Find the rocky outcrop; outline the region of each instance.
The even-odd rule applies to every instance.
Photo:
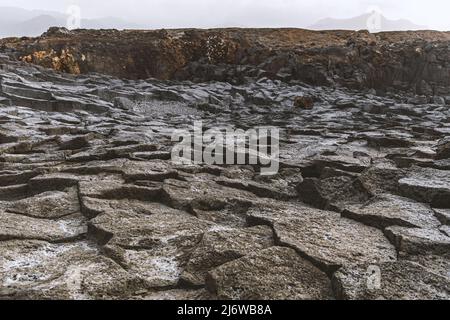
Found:
[[[0,299],[423,299],[449,299],[450,233],[449,228],[450,164],[446,154],[446,137],[450,131],[448,107],[408,93],[386,93],[352,90],[341,87],[313,86],[297,81],[272,80],[269,73],[259,73],[259,79],[238,84],[239,77],[232,76],[231,82],[201,82],[151,79],[127,80],[103,74],[84,74],[89,71],[119,72],[119,65],[108,61],[110,41],[116,44],[118,57],[124,58],[121,35],[129,34],[129,47],[142,41],[152,47],[159,43],[158,37],[166,38],[171,51],[187,39],[203,39],[213,31],[124,32],[98,31],[63,32],[52,30],[40,39],[8,39],[0,57]],[[193,122],[202,120],[204,128],[232,127],[245,130],[259,126],[275,126],[280,128],[278,173],[268,176],[260,175],[261,164],[202,164],[182,165],[171,161],[174,129],[192,130]],[[46,50],[59,41],[63,48],[70,38],[86,51],[88,46],[78,40],[94,35],[105,34],[105,41],[91,42],[93,52],[86,52],[86,66],[80,62],[80,75],[64,73],[15,59],[14,55],[27,46],[31,55],[38,44]],[[228,30],[230,43],[212,40],[218,50],[210,52],[211,62],[228,69],[235,61],[234,34],[265,35],[259,54],[262,62],[247,60],[249,66],[271,60],[263,54],[266,46],[281,46],[273,52],[289,51],[294,41],[305,42],[309,32],[294,30],[271,31],[267,30],[251,31]],[[159,74],[163,78],[182,77],[176,63],[164,70],[166,56],[162,55],[157,69],[139,69],[143,77]],[[329,43],[340,43],[340,32],[330,33],[312,33],[317,40],[333,38]],[[60,65],[83,61],[72,48]],[[104,57],[98,56],[98,46],[105,46]],[[200,46],[191,52],[192,56],[206,49]],[[248,53],[255,43],[248,40]],[[363,33],[356,33],[362,37],[374,37]],[[147,37],[155,37],[155,43],[148,41]],[[184,61],[182,69],[192,63]],[[272,64],[284,63],[275,59]]]
[[[5,39],[0,41],[0,47],[12,49],[17,59],[74,74],[96,72],[131,79],[145,79],[149,78],[205,81],[214,80],[232,82],[243,82],[247,77],[256,78],[266,77],[288,81],[294,79],[316,85],[338,85],[359,89],[372,88],[383,91],[390,90],[404,90],[427,96],[444,96],[437,99],[417,98],[413,101],[420,103],[434,102],[445,103],[445,95],[449,95],[450,76],[448,64],[450,58],[448,52],[450,33],[426,31],[408,32],[394,32],[371,34],[366,31],[313,31],[298,29],[226,29],[198,30],[188,29],[147,31],[87,30],[68,31],[64,29],[53,28],[38,38]]]

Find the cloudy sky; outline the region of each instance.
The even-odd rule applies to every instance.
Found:
[[[432,29],[450,30],[450,21],[448,17],[450,10],[450,1],[446,0],[313,0],[62,0],[58,1],[50,0],[0,0],[0,6],[12,6],[30,9],[41,9],[65,12],[69,5],[76,4],[82,9],[82,18],[95,18],[109,16],[115,16],[150,28],[189,27],[221,27],[225,26],[260,27],[306,27],[325,17],[346,18],[367,12],[369,8],[378,7],[388,19],[407,19],[417,24],[427,26]]]

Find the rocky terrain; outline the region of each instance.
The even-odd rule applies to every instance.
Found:
[[[141,79],[156,78],[162,80],[185,80],[197,82],[218,81],[240,84],[254,78],[266,78],[285,81],[298,80],[312,85],[341,86],[360,90],[372,87],[380,93],[399,90],[421,95],[434,96],[450,95],[450,69],[449,60],[450,32],[419,31],[411,32],[388,32],[371,34],[366,31],[314,31],[299,29],[223,29],[201,30],[192,29],[143,31],[91,30],[78,30],[72,31],[62,28],[51,28],[39,38],[10,38],[0,41],[0,48],[6,50],[13,49],[15,58],[71,74],[100,73],[127,79]]]
[[[178,30],[145,32],[131,31],[68,31],[52,29],[41,38],[13,38],[0,40],[0,299],[444,299],[450,299],[450,151],[449,34],[428,32],[371,35],[364,32],[312,32],[304,30],[228,30],[216,31]],[[171,160],[173,129],[190,128],[197,119],[209,128],[231,125],[242,130],[265,124],[280,128],[280,172],[274,176],[261,176],[256,165],[175,165]]]

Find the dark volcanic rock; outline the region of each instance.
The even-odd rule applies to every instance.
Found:
[[[448,254],[450,247],[450,237],[439,231],[439,229],[424,229],[412,228],[412,229],[400,227],[390,227],[385,230],[387,236],[396,247],[398,251],[405,252],[411,254],[428,254],[432,253],[437,255]]]
[[[427,269],[417,264],[409,262],[390,262],[377,265],[370,265],[348,266],[338,271],[333,278],[333,287],[338,299],[363,300],[433,300],[437,299],[442,300],[448,300],[450,297],[450,281],[449,279],[428,271]],[[379,280],[375,278],[379,276]]]
[[[224,265],[210,272],[208,276],[207,283],[208,289],[217,294],[218,299],[235,300],[273,300],[277,299],[288,300],[307,300],[332,299],[331,287],[330,282],[327,276],[309,262],[299,257],[294,250],[288,248],[274,247],[266,250],[259,251],[247,256]],[[289,282],[288,286],[284,285]]]
[[[449,159],[450,157],[450,139],[448,136],[440,141],[437,147],[437,159]]]
[[[387,194],[380,194],[361,206],[357,205],[347,207],[343,214],[344,216],[379,228],[383,228],[394,225],[409,227],[437,228],[440,224],[434,215],[434,211],[429,206],[415,202],[409,199]]]
[[[450,208],[450,171],[439,170],[428,168],[414,168],[406,177],[399,180],[400,189],[404,195],[413,199],[424,202],[429,203],[434,207],[441,208]]]
[[[191,285],[203,286],[207,273],[211,270],[230,261],[235,260],[244,256],[269,247],[273,245],[273,233],[270,227],[262,226],[245,229],[235,229],[225,228],[211,231],[205,234],[197,249],[193,252],[182,276],[183,281],[187,282]]]
[[[314,101],[312,97],[304,96],[300,97],[296,97],[294,101],[294,107],[302,109],[312,109],[314,106]]]
[[[343,266],[355,261],[376,263],[382,261],[392,261],[396,259],[396,253],[394,248],[385,237],[382,232],[349,219],[343,218],[338,213],[318,210],[300,206],[287,205],[280,203],[271,207],[266,206],[259,208],[251,209],[248,214],[249,222],[253,224],[264,223],[271,225],[274,229],[277,240],[277,244],[286,246],[296,249],[301,255],[306,256],[325,271],[331,273]]]
[[[321,32],[298,29],[224,29],[204,30],[128,31],[106,30],[76,30],[68,32],[61,28],[53,28],[39,38],[5,39],[0,42],[1,47],[15,50],[17,58],[23,61],[34,63],[57,70],[74,74],[94,72],[135,79],[146,79],[152,77],[160,79],[186,79],[237,82],[249,76],[260,76],[286,80],[296,79],[316,85],[338,84],[359,89],[365,88],[410,90],[420,95],[436,96],[449,94],[448,53],[449,33],[426,31],[370,34],[366,31],[333,31]],[[311,108],[309,102],[300,104]],[[416,102],[426,104],[428,100]]]
[[[309,299],[416,298],[445,299],[448,293],[450,181],[447,137],[450,133],[448,51],[449,34],[436,32],[378,33],[337,31],[323,32],[289,29],[170,30],[166,31],[68,30],[55,28],[39,38],[0,39],[0,299]],[[171,159],[177,130],[189,138],[195,121],[202,121],[203,132],[212,129],[244,131],[268,126],[279,129],[279,170],[273,175],[261,175],[262,163],[236,163],[247,139],[224,160],[219,149],[215,163],[196,162],[181,164]],[[384,279],[380,290],[366,291],[364,271],[377,265]],[[207,141],[195,142],[199,150],[210,146]],[[331,291],[330,278],[334,278],[335,293]],[[277,157],[276,146],[270,143],[270,149]]]

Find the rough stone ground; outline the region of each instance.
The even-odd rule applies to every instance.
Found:
[[[450,162],[447,136],[450,132],[450,110],[447,104],[419,102],[414,96],[395,94],[376,96],[371,92],[305,85],[297,81],[283,82],[265,78],[239,85],[222,82],[199,83],[151,80],[123,80],[99,74],[73,76],[14,61],[5,55],[0,55],[0,299],[7,299],[337,299],[450,299]],[[188,128],[200,118],[207,128],[229,124],[244,130],[259,125],[272,125],[282,128],[280,171],[275,177],[261,177],[257,166],[178,166],[170,162],[171,136],[173,129]],[[313,97],[314,107],[306,110],[298,106],[298,97]],[[367,285],[374,267],[380,272],[380,286]]]

